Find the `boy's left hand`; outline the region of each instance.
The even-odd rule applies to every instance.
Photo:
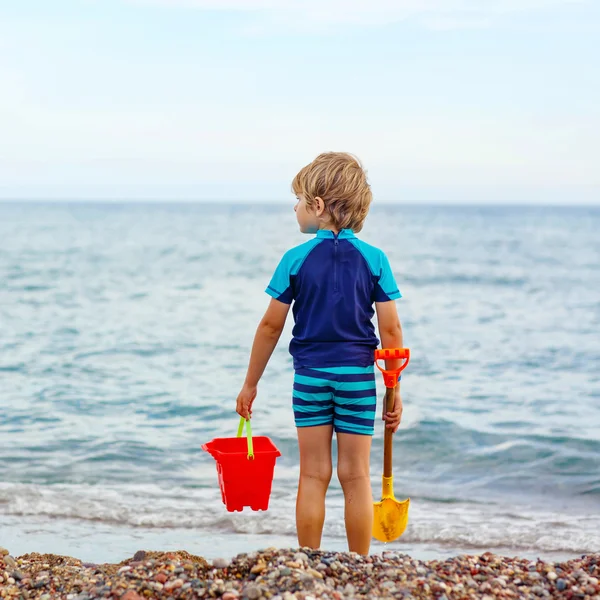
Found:
[[[383,420],[387,421],[386,422],[386,428],[392,429],[392,433],[396,433],[399,427],[401,420],[403,409],[402,399],[399,386],[395,390],[395,397],[394,408],[392,412],[385,413],[385,406],[384,409]]]
[[[245,384],[237,397],[236,406],[236,412],[242,417],[247,420],[251,418],[252,412],[252,405],[257,395],[257,386],[249,386]]]

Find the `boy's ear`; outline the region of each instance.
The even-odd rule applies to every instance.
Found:
[[[317,196],[314,200],[314,210],[317,217],[320,217],[323,213],[325,209],[325,205],[323,199]]]

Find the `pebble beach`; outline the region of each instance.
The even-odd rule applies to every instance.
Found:
[[[133,557],[118,564],[90,564],[71,557],[33,553],[13,558],[7,549],[0,548],[0,597],[7,599],[42,600],[90,600],[96,598],[119,598],[123,600],[221,598],[225,600],[245,599],[296,600],[359,598],[433,598],[440,600],[475,598],[553,598],[600,600],[600,554],[585,555],[580,558],[558,563],[503,557],[487,552],[480,555],[464,555],[445,560],[419,561],[407,555],[391,552],[365,557],[352,553],[335,553],[302,549],[285,550],[272,548],[248,554],[240,554],[231,560],[220,558],[210,561],[183,551],[165,553],[138,551]]]

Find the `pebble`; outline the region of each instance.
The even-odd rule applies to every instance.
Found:
[[[5,555],[3,561],[4,559],[4,564],[13,569],[17,567],[17,564],[15,560],[12,556],[8,555]]]
[[[259,562],[251,568],[251,573],[253,574],[257,574],[261,573],[266,569],[266,565],[263,561]]]
[[[248,585],[244,591],[244,595],[248,597],[249,600],[258,600],[262,595],[262,593],[258,586],[252,585]]]
[[[226,568],[230,565],[230,561],[224,558],[217,558],[212,561],[213,566],[218,569],[222,569]]]
[[[563,591],[566,589],[567,585],[567,582],[563,579],[561,578],[556,581],[556,587],[559,591]]]
[[[596,600],[600,592],[597,567],[600,563],[600,554],[585,556],[560,563],[533,562],[517,558],[507,558],[488,553],[478,556],[465,555],[443,560],[420,561],[396,552],[364,557],[350,553],[321,552],[297,549],[271,549],[249,554],[241,554],[231,559],[214,559],[212,563],[182,551],[168,553],[139,551],[134,557],[119,564],[89,564],[70,557],[30,554],[16,559],[0,550],[0,595],[3,600],[88,600],[106,598],[130,600],[185,598],[236,600],[310,600],[320,598],[334,600],[379,598],[455,600],[459,598],[483,598],[487,600],[563,597],[578,600],[586,597]]]

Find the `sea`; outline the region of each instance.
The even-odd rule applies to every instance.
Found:
[[[287,347],[291,334],[291,317],[260,384],[252,422],[255,435],[268,435],[279,449],[269,511],[229,513],[221,501],[214,459],[200,446],[216,437],[236,436],[235,399],[243,381],[254,332],[270,298],[263,292],[283,252],[308,238],[298,231],[291,204],[26,202],[0,203],[0,544],[16,556],[31,552],[66,554],[88,562],[118,562],[141,550],[183,550],[212,559],[272,547],[296,547],[294,512],[299,460],[291,403],[293,371]],[[395,495],[411,499],[408,529],[400,539],[385,545],[374,541],[372,553],[393,550],[424,559],[490,551],[503,555],[559,560],[600,551],[600,207],[409,206],[374,204],[360,237],[386,251],[403,297],[397,304],[411,361],[403,376],[404,417],[394,442]],[[323,549],[346,550],[341,487],[334,476],[328,495]],[[381,489],[383,426],[379,420],[373,442],[371,477],[376,501]],[[378,377],[380,402],[385,389]]]

